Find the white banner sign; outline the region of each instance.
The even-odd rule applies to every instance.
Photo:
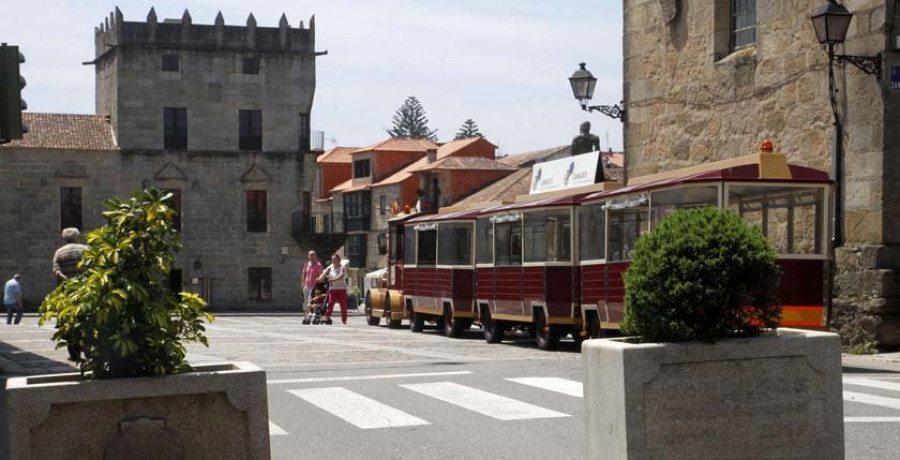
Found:
[[[580,187],[594,184],[601,155],[600,151],[596,151],[546,162],[535,164],[532,169],[531,194],[541,193]]]

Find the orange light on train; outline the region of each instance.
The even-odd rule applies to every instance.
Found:
[[[764,140],[761,145],[761,151],[767,153],[772,153],[774,149],[772,140]]]

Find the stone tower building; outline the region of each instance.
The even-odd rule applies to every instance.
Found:
[[[763,139],[771,139],[790,162],[830,171],[834,129],[828,90],[828,56],[817,40],[809,17],[827,0],[625,0],[624,5],[624,94],[628,112],[625,133],[628,176],[632,177],[754,153]],[[883,57],[880,80],[848,64],[837,66],[838,103],[844,125],[844,214],[845,244],[837,250],[837,275],[831,323],[850,342],[876,341],[889,345],[900,345],[900,217],[900,132],[897,128],[900,101],[893,70],[899,68],[900,9],[894,0],[846,0],[842,2],[854,16],[845,43],[836,50],[841,54]]]
[[[26,299],[32,308],[55,286],[49,266],[54,250],[62,244],[59,233],[63,227],[76,226],[84,233],[103,224],[102,202],[114,196],[127,197],[132,191],[152,187],[175,192],[184,250],[177,256],[170,282],[174,289],[194,290],[205,296],[214,310],[299,308],[299,280],[305,253],[316,248],[302,224],[308,222],[315,176],[315,157],[321,150],[321,138],[311,139],[310,121],[315,84],[315,38],[314,18],[305,26],[291,27],[283,14],[277,27],[258,27],[252,13],[244,26],[227,26],[220,12],[213,25],[194,24],[187,10],[180,20],[159,20],[152,8],[145,22],[127,22],[118,8],[96,29],[96,115],[26,114],[35,127],[23,140],[0,146],[4,182],[17,184],[0,198],[0,231],[17,253],[0,261],[2,273],[23,272]]]

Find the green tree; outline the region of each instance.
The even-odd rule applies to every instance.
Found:
[[[41,324],[55,318],[58,329],[53,337],[59,348],[68,344],[78,345],[84,352],[84,357],[76,360],[82,372],[92,372],[98,378],[110,378],[170,374],[190,370],[185,360],[186,349],[182,342],[199,342],[207,346],[203,321],[212,321],[212,316],[204,312],[205,302],[196,294],[185,292],[174,294],[165,284],[176,251],[181,249],[180,237],[173,225],[175,212],[171,193],[153,190],[134,193],[127,202],[116,198],[104,202],[106,224],[86,235],[88,246],[81,263],[84,273],[66,281],[49,294],[40,307]]]
[[[421,139],[436,140],[436,130],[430,130],[424,108],[415,96],[409,96],[397,111],[393,117],[393,127],[386,132],[393,138]]]
[[[483,136],[478,127],[475,121],[471,119],[467,119],[461,126],[459,131],[456,135],[454,139],[457,140],[477,137],[481,137]]]

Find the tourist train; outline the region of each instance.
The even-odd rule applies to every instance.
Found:
[[[541,349],[552,350],[567,333],[577,342],[617,331],[624,312],[625,288],[623,278],[637,240],[675,210],[694,207],[713,206],[737,212],[745,221],[759,227],[777,253],[783,275],[777,293],[783,306],[782,326],[823,329],[826,325],[829,271],[828,231],[832,182],[825,172],[788,163],[783,155],[771,152],[771,143],[766,143],[758,154],[630,179],[626,186],[610,181],[540,193],[542,188],[533,182],[533,193],[519,197],[513,204],[442,208],[436,212],[400,215],[390,221],[388,267],[381,286],[370,290],[365,303],[368,324],[377,326],[383,318],[390,327],[398,327],[405,318],[413,332],[421,332],[425,322],[433,322],[447,335],[455,338],[474,324],[480,325],[487,342],[499,343],[510,329],[532,333]],[[537,164],[531,180],[542,180]],[[566,182],[574,167],[569,163]]]

